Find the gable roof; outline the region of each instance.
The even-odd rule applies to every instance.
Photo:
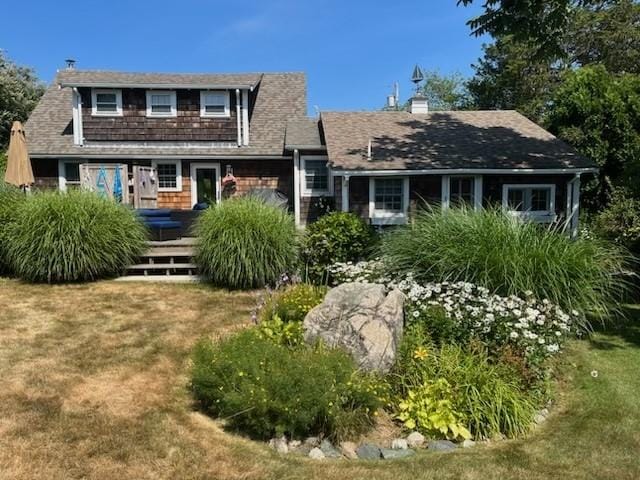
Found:
[[[501,169],[560,169],[593,168],[595,164],[579,155],[568,145],[522,115],[514,111],[456,111],[452,112],[434,112],[427,114],[413,114],[406,112],[322,112],[321,119],[326,139],[329,161],[334,169],[343,170]],[[372,147],[371,159],[366,158],[370,139]]]
[[[282,156],[284,149],[286,125],[289,119],[302,118],[306,116],[307,105],[306,94],[306,79],[304,73],[284,73],[240,74],[236,76],[248,80],[258,79],[253,92],[255,99],[250,120],[249,146],[227,148],[154,145],[150,146],[136,146],[110,145],[105,142],[80,146],[73,145],[72,111],[72,88],[60,86],[62,80],[68,81],[69,74],[73,73],[75,79],[106,75],[147,75],[145,74],[121,74],[112,72],[76,71],[59,72],[52,85],[48,88],[26,123],[25,128],[30,155],[34,157],[43,156],[78,156],[105,155],[126,157],[135,155],[156,156],[180,156],[187,157],[191,155],[220,156],[246,155],[253,156]],[[186,85],[193,80],[193,75],[186,74],[182,85]],[[178,74],[169,74],[170,78],[183,77]],[[224,77],[216,75],[205,75],[209,77]],[[165,74],[147,74],[161,76]]]

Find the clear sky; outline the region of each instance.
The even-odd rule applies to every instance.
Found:
[[[307,75],[310,115],[316,105],[322,110],[350,110],[375,109],[381,107],[394,81],[399,81],[401,101],[410,95],[410,76],[414,64],[446,73],[457,71],[468,76],[472,71],[470,65],[480,56],[482,40],[471,36],[465,21],[479,12],[479,7],[456,7],[456,0],[316,0],[312,1],[292,0],[102,0],[34,0],[19,2],[2,1],[13,6],[10,18],[5,17],[0,30],[0,47],[17,63],[32,66],[43,80],[50,82],[67,57],[76,58],[78,68],[136,71],[189,72],[305,71]],[[2,5],[3,16],[10,14],[7,5]]]

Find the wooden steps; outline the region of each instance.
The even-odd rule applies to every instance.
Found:
[[[127,268],[123,280],[134,280],[138,279],[145,280],[161,279],[169,282],[171,277],[178,281],[200,280],[197,274],[197,266],[193,261],[196,239],[188,236],[177,240],[165,241],[148,241],[149,249],[140,258],[138,263]]]

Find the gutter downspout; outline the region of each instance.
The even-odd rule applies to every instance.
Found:
[[[567,220],[569,227],[570,238],[577,238],[579,231],[579,216],[580,188],[581,184],[580,179],[580,173],[577,173],[572,180],[568,182],[570,197],[568,196],[568,200],[570,199],[570,209],[569,216]]]
[[[241,113],[240,90],[236,88],[235,92],[236,96],[236,105],[237,127],[237,146],[240,147],[242,146],[242,136]]]
[[[298,149],[294,149],[293,156],[293,161],[294,173],[293,177],[294,185],[294,212],[295,224],[297,227],[301,227],[300,191],[300,157]]]
[[[82,101],[81,96],[77,88],[73,87],[72,89],[73,93],[73,115],[74,137],[74,144],[76,145],[83,146],[83,142],[84,138],[83,134],[82,113]]]
[[[248,146],[249,144],[249,123],[248,114],[249,110],[248,105],[249,90],[242,90],[242,119],[243,133],[242,131],[243,139],[243,145]]]

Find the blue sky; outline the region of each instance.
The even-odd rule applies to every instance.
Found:
[[[194,72],[303,71],[307,74],[310,114],[316,105],[322,110],[352,110],[380,108],[394,81],[399,81],[401,98],[406,100],[410,93],[410,76],[414,64],[446,73],[457,71],[468,76],[472,71],[470,65],[480,56],[482,40],[470,36],[465,22],[479,11],[479,7],[456,7],[456,0],[390,0],[385,2],[356,0],[226,0],[165,0],[55,1],[33,0],[20,3],[10,22],[4,22],[0,34],[0,46],[15,62],[32,66],[43,80],[50,82],[67,57],[77,58],[78,68],[136,71]]]

